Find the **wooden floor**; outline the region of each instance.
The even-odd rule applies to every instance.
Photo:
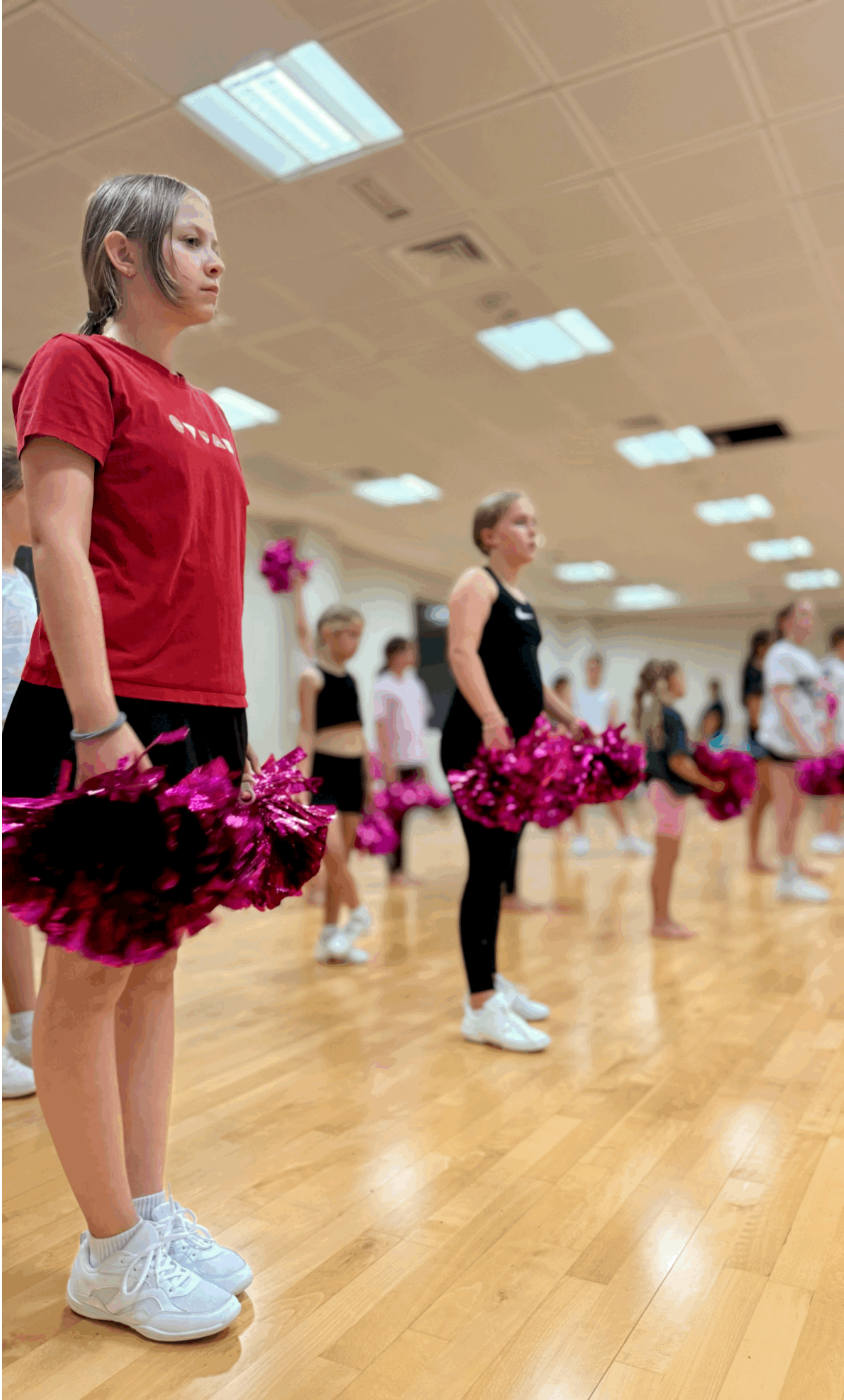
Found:
[[[177,1082],[168,1173],[175,1192],[223,1242],[248,1255],[256,1276],[237,1324],[219,1338],[176,1346],[157,1345],[119,1327],[77,1319],[63,1302],[67,1274],[82,1223],[44,1129],[36,1099],[4,1103],[6,1400],[159,1400],[166,1396],[236,1400],[783,1400],[842,1400],[844,1370],[844,860],[824,862],[835,898],[823,909],[775,905],[772,879],[743,873],[741,823],[715,827],[696,810],[679,878],[678,912],[702,935],[694,944],[654,945],[647,939],[646,861],[617,857],[602,815],[590,819],[600,850],[582,862],[566,859],[564,844],[538,831],[526,840],[523,885],[538,898],[561,896],[571,912],[504,917],[499,965],[552,1005],[552,1049],[523,1057],[467,1044],[459,1036],[461,973],[454,923],[463,849],[453,816],[420,818],[412,837],[414,867],[427,881],[419,891],[387,892],[380,860],[359,864],[377,923],[370,968],[321,968],[310,959],[319,913],[293,900],[277,914],[231,916],[187,947],[179,976]]]

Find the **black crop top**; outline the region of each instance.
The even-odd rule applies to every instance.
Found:
[[[324,683],[317,696],[316,703],[315,726],[317,732],[337,726],[360,723],[361,721],[356,683],[350,674],[339,676],[318,667]]]

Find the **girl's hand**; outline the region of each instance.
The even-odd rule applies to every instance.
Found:
[[[116,769],[120,759],[140,757],[140,769],[149,769],[153,763],[145,754],[143,745],[131,727],[126,722],[117,730],[101,738],[77,742],[75,746],[76,758],[76,788],[88,779]]]
[[[717,780],[708,780],[706,783],[706,787],[711,791],[716,794],[720,793],[724,790],[726,785],[723,781]]]
[[[482,741],[485,746],[490,749],[509,751],[514,745],[506,721],[502,719],[484,723],[482,733]]]
[[[239,791],[240,800],[246,804],[251,803],[254,798],[254,788],[251,780],[261,772],[261,766],[251,745],[247,744],[244,771]]]

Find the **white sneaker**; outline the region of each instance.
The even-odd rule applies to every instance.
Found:
[[[496,990],[503,993],[511,1009],[524,1020],[529,1022],[545,1019],[550,1015],[550,1008],[544,1004],[533,1001],[513,984],[499,974],[495,974],[494,983]]]
[[[550,1038],[545,1032],[535,1029],[513,1010],[503,992],[497,990],[484,1004],[480,1010],[473,1010],[468,1001],[464,1001],[464,1015],[461,1028],[464,1038],[472,1042],[491,1044],[503,1049],[521,1052],[535,1052],[545,1049],[550,1043]]]
[[[144,1220],[125,1248],[95,1265],[89,1253],[87,1232],[82,1234],[67,1290],[67,1300],[74,1313],[93,1319],[120,1323],[155,1341],[171,1342],[192,1340],[220,1332],[240,1314],[241,1304],[233,1295],[184,1268],[170,1254],[172,1229]]]
[[[30,1067],[20,1062],[9,1050],[4,1043],[2,1050],[2,1099],[18,1098],[33,1095],[36,1091],[34,1073]]]
[[[844,855],[844,836],[838,836],[830,832],[824,832],[815,837],[811,843],[811,849],[816,852],[831,855]]]
[[[10,1028],[7,1035],[5,1044],[13,1058],[25,1066],[32,1068],[32,1052],[31,1037],[16,1037]]]
[[[792,876],[781,875],[777,883],[775,893],[777,899],[821,903],[827,902],[830,896],[828,891],[820,885],[798,875]]]
[[[355,910],[351,911],[348,920],[343,927],[346,931],[354,928],[356,937],[360,937],[370,931],[372,922],[370,913],[368,909],[365,905],[361,904]]]
[[[359,935],[355,928],[349,929],[348,924],[339,929],[336,925],[324,925],[315,946],[314,955],[317,961],[324,964],[335,963],[363,964],[369,961],[369,955],[365,950],[354,947],[355,940]]]
[[[654,848],[651,843],[632,833],[619,838],[616,848],[619,852],[644,856],[653,856]]]
[[[577,857],[582,857],[587,855],[590,850],[590,842],[588,837],[584,836],[575,836],[571,842],[571,853]]]
[[[168,1200],[154,1209],[153,1221],[168,1232],[171,1258],[200,1278],[234,1295],[241,1293],[252,1284],[253,1274],[247,1263],[239,1254],[216,1243],[209,1231],[197,1223],[196,1215],[169,1196]]]

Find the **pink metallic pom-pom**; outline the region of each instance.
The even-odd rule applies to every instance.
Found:
[[[704,789],[699,789],[696,794],[703,803],[709,816],[718,821],[725,821],[739,815],[750,804],[758,782],[755,760],[747,752],[732,750],[714,750],[703,744],[695,746],[694,759],[701,771],[709,778],[724,783],[723,791],[717,793]]]
[[[467,769],[450,771],[447,776],[458,807],[465,816],[483,825],[517,832],[530,820],[544,827],[557,826],[571,815],[577,802],[571,787],[570,740],[555,731],[544,717],[540,717],[529,733],[517,741],[511,750],[492,750],[481,746]]]
[[[415,808],[425,807],[437,810],[450,805],[450,798],[434,789],[428,782],[414,780],[404,781],[397,780],[375,795],[376,805],[392,817],[398,817]]]
[[[645,779],[645,758],[642,746],[625,741],[622,737],[625,725],[608,727],[601,735],[593,736],[588,730],[584,738],[570,741],[571,763],[575,773],[574,782],[578,805],[595,805],[621,800]]]
[[[298,559],[295,554],[295,540],[288,538],[269,543],[265,548],[260,567],[262,572],[268,579],[272,591],[286,593],[292,590],[296,576],[307,579],[315,561]]]
[[[371,855],[388,855],[395,851],[399,843],[398,833],[387,815],[376,808],[363,816],[358,825],[355,840],[355,848]]]
[[[797,763],[796,774],[797,784],[803,792],[810,796],[823,797],[844,795],[844,746],[829,754]]]

